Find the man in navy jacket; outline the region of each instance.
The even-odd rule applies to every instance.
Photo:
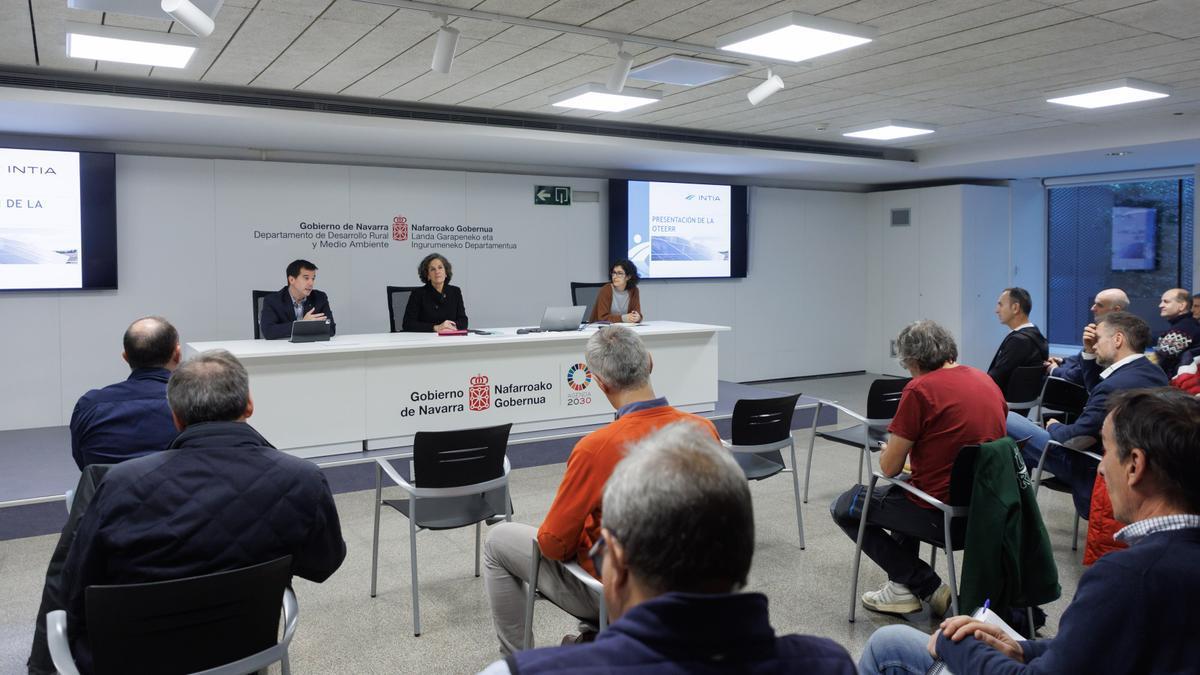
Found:
[[[310,320],[325,321],[329,324],[331,336],[336,333],[336,326],[326,293],[313,289],[316,277],[317,267],[310,261],[299,259],[289,264],[286,270],[287,285],[278,292],[265,297],[259,319],[261,336],[265,339],[290,338],[292,322],[299,320]]]
[[[80,398],[74,409],[70,423],[72,455],[80,470],[91,464],[112,464],[165,449],[177,434],[166,399],[167,382],[171,372],[180,363],[181,351],[178,332],[166,319],[151,316],[135,320],[124,333],[122,358],[130,365],[131,373],[125,381],[89,391]]]
[[[1095,297],[1091,309],[1094,321],[1083,328],[1085,335],[1091,335],[1093,339],[1088,344],[1094,344],[1094,333],[1097,321],[1106,314],[1115,311],[1124,311],[1129,305],[1128,295],[1122,290],[1117,288],[1111,288],[1100,291]],[[1046,363],[1049,376],[1061,378],[1080,386],[1084,386],[1082,368],[1083,352],[1062,359],[1057,357],[1049,357]]]
[[[937,656],[957,675],[1027,673],[1102,673],[1116,675],[1150,673],[1194,673],[1200,663],[1200,647],[1194,638],[1200,630],[1200,615],[1194,610],[1200,599],[1200,576],[1194,568],[1200,557],[1200,401],[1178,390],[1164,388],[1121,392],[1110,399],[1110,411],[1103,425],[1104,458],[1098,471],[1104,476],[1117,520],[1128,524],[1115,535],[1131,547],[1100,558],[1081,578],[1074,599],[1061,618],[1056,638],[1016,642],[994,625],[963,616],[947,619],[931,637],[908,626],[888,626],[871,636],[859,665],[862,674],[926,672]]]
[[[341,565],[346,553],[337,511],[325,477],[313,463],[277,451],[245,421],[254,411],[244,367],[228,351],[206,352],[184,363],[172,374],[167,393],[175,423],[181,432],[168,450],[116,465],[105,475],[81,521],[63,571],[63,592],[72,652],[83,673],[91,670],[84,591],[89,585],[138,583],[175,579],[236,569],[292,555],[292,573],[316,582],[324,581]]]
[[[694,672],[854,674],[854,665],[845,650],[829,639],[797,635],[777,636],[770,625],[766,595],[737,592],[746,582],[754,550],[754,526],[751,499],[745,476],[732,457],[701,426],[679,421],[644,437],[616,467],[605,487],[603,499],[603,528],[591,554],[601,575],[606,606],[614,622],[591,643],[520,651],[490,665],[485,675],[585,672],[596,673],[677,673]]]
[[[1162,370],[1145,358],[1143,353],[1149,341],[1149,328],[1145,321],[1131,313],[1118,311],[1104,315],[1097,326],[1093,344],[1087,345],[1081,361],[1085,387],[1090,391],[1088,402],[1079,417],[1072,424],[1063,424],[1054,419],[1048,420],[1045,431],[1024,417],[1009,412],[1007,423],[1008,435],[1017,440],[1029,438],[1023,449],[1024,461],[1031,468],[1036,467],[1049,440],[1081,448],[1093,445],[1098,441],[1106,411],[1107,399],[1113,393],[1127,389],[1168,386],[1169,382]],[[1095,461],[1059,447],[1051,447],[1046,456],[1045,470],[1070,486],[1078,513],[1085,517],[1089,512],[1090,500],[1095,478]]]

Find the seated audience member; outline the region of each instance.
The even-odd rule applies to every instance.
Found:
[[[1200,294],[1193,294],[1191,300],[1191,312],[1193,317],[1200,323]]]
[[[1129,300],[1125,292],[1120,289],[1113,288],[1103,290],[1097,294],[1091,307],[1094,321],[1084,328],[1085,335],[1091,334],[1093,343],[1096,323],[1103,316],[1112,311],[1124,311],[1129,305]],[[1049,357],[1046,363],[1049,375],[1063,379],[1083,387],[1082,362],[1082,352],[1063,359],[1056,357]]]
[[[177,434],[166,399],[167,380],[180,361],[181,353],[178,332],[168,321],[160,317],[146,317],[134,321],[124,333],[122,357],[131,368],[131,373],[125,381],[89,391],[80,398],[74,409],[70,423],[72,454],[76,464],[81,469],[90,464],[113,464],[165,449]]]
[[[1062,615],[1055,638],[1015,642],[995,626],[962,616],[944,621],[932,637],[907,626],[888,626],[871,636],[859,664],[860,673],[923,673],[940,657],[953,673],[1102,673],[1116,675],[1152,673],[1195,673],[1200,667],[1200,649],[1195,645],[1200,623],[1195,607],[1200,598],[1200,574],[1196,574],[1196,561],[1200,559],[1200,401],[1169,388],[1123,391],[1110,399],[1111,408],[1103,424],[1104,457],[1098,472],[1106,479],[1116,518],[1127,525],[1115,535],[1131,547],[1102,557],[1081,576],[1074,599]]]
[[[1149,327],[1140,317],[1126,312],[1112,312],[1102,316],[1092,338],[1084,334],[1085,347],[1081,360],[1084,385],[1090,392],[1088,401],[1079,417],[1072,424],[1064,424],[1055,419],[1048,420],[1044,429],[1028,419],[1014,413],[1008,414],[1007,425],[1008,435],[1016,440],[1028,439],[1022,450],[1026,464],[1031,470],[1037,466],[1043,452],[1050,440],[1083,448],[1098,442],[1109,395],[1117,391],[1136,388],[1166,386],[1168,381],[1164,373],[1142,355],[1149,340]],[[1078,515],[1085,516],[1090,512],[1090,499],[1096,474],[1094,460],[1064,449],[1051,447],[1047,455],[1044,469],[1071,487]]]
[[[1000,345],[988,369],[987,373],[999,387],[1002,393],[1006,393],[1009,380],[1015,370],[1023,366],[1043,366],[1049,355],[1049,346],[1047,340],[1033,323],[1029,321],[1029,314],[1032,309],[1031,295],[1025,289],[1018,287],[1004,289],[997,302],[995,312],[1001,323],[1005,324],[1010,330]]]
[[[652,358],[635,332],[622,326],[604,326],[587,341],[585,360],[599,387],[616,411],[616,421],[581,438],[572,451],[559,489],[540,528],[520,523],[503,523],[491,528],[484,547],[484,582],[502,653],[510,654],[524,645],[525,583],[530,574],[532,541],[536,538],[544,559],[539,571],[539,589],[550,601],[582,620],[597,623],[600,609],[593,593],[558,562],[577,562],[593,576],[599,576],[588,554],[600,535],[603,487],[616,465],[624,456],[629,444],[664,426],[681,420],[698,425],[715,439],[720,439],[711,421],[672,408],[665,398],[655,396],[650,380]]]
[[[1175,288],[1164,292],[1159,302],[1160,316],[1169,322],[1169,328],[1158,337],[1154,347],[1154,351],[1158,364],[1169,378],[1175,375],[1183,354],[1194,346],[1200,346],[1200,323],[1192,316],[1191,295],[1186,289]]]
[[[89,585],[138,583],[174,579],[234,569],[293,555],[292,573],[316,582],[324,581],[341,565],[346,552],[335,504],[323,474],[314,464],[276,450],[246,422],[254,410],[245,369],[237,359],[223,350],[208,351],[180,365],[169,380],[167,396],[179,435],[168,450],[116,465],[105,475],[79,525],[63,570],[63,594],[73,655],[84,673],[92,670],[84,592]]]
[[[418,265],[418,277],[424,285],[410,294],[403,318],[402,329],[408,332],[442,332],[468,329],[468,321],[461,289],[449,283],[453,275],[452,264],[438,252],[426,256]]]
[[[614,323],[640,323],[644,317],[641,313],[640,296],[638,285],[639,278],[636,266],[629,260],[620,260],[612,265],[610,275],[611,283],[602,287],[598,293],[590,316],[587,321],[608,321]]]
[[[323,321],[328,322],[331,336],[336,333],[336,326],[327,295],[321,291],[314,289],[317,269],[316,265],[306,260],[298,259],[289,264],[286,270],[287,285],[278,292],[264,297],[260,322],[260,332],[263,339],[282,339],[291,337],[291,328],[294,321],[303,320]]]
[[[721,445],[696,424],[674,423],[639,441],[616,467],[604,490],[602,532],[591,554],[601,575],[607,608],[614,622],[589,645],[554,647],[517,652],[485,669],[485,675],[516,673],[619,672],[736,672],[855,673],[854,665],[844,649],[829,639],[797,635],[777,636],[769,622],[767,597],[760,593],[738,593],[746,584],[754,551],[755,532],[751,496],[743,472]]]
[[[957,363],[958,349],[950,333],[933,321],[923,320],[901,330],[896,345],[901,363],[914,377],[903,389],[896,415],[888,428],[889,438],[879,454],[879,470],[891,478],[904,471],[906,460],[911,464],[910,484],[941,500],[948,500],[953,463],[962,447],[1000,438],[1004,433],[1005,400],[995,383],[979,370]],[[869,610],[892,613],[919,612],[923,600],[929,602],[933,613],[943,616],[950,603],[950,591],[931,566],[920,558],[918,532],[940,537],[943,530],[943,513],[892,484],[881,486],[870,497],[867,525],[863,535],[863,552],[886,572],[889,580],[878,590],[863,594],[862,603]],[[852,540],[857,540],[866,488],[859,484],[838,497],[830,507],[833,519]]]

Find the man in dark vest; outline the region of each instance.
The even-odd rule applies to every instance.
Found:
[[[1007,386],[1010,378],[1016,369],[1023,366],[1043,366],[1049,355],[1049,343],[1040,331],[1028,318],[1032,308],[1031,296],[1028,291],[1019,287],[1004,289],[997,302],[995,313],[1000,321],[1011,330],[1001,343],[987,371],[988,375],[994,380],[1001,391],[1007,395]]]

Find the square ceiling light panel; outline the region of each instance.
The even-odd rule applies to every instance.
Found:
[[[589,83],[563,93],[551,100],[552,105],[559,107],[593,110],[605,112],[620,112],[659,101],[662,95],[659,91],[626,87],[620,92],[613,92],[600,83]]]
[[[685,86],[699,86],[736,75],[746,71],[748,67],[744,64],[724,62],[679,55],[671,55],[635,68],[630,73],[631,77],[647,81]]]
[[[1046,102],[1090,109],[1119,105],[1168,97],[1172,91],[1168,87],[1130,78],[1125,78],[1119,80],[1070,89],[1051,93]]]
[[[936,127],[927,124],[908,122],[896,120],[887,120],[853,128],[843,132],[842,136],[869,140],[888,141],[930,134],[936,132]]]
[[[877,36],[878,31],[872,27],[794,12],[719,37],[715,47],[724,50],[790,62],[797,62],[868,43]]]
[[[68,57],[174,68],[184,68],[196,50],[197,42],[191,37],[167,33],[72,22],[66,22],[66,49]]]
[[[162,19],[170,21],[171,17],[162,10],[160,0],[67,0],[67,8],[100,11],[156,19]],[[223,4],[223,0],[190,0],[196,7],[210,17],[215,18]]]

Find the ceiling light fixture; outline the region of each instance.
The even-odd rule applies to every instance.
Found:
[[[198,37],[209,37],[215,28],[215,23],[213,19],[189,0],[161,0],[160,6],[163,11]]]
[[[460,34],[459,30],[448,25],[448,15],[437,15],[443,23],[437,34],[437,40],[431,64],[431,70],[444,74],[450,74]]]
[[[1169,97],[1171,93],[1171,88],[1131,78],[1124,78],[1119,80],[1080,87],[1051,93],[1046,102],[1091,109]]]
[[[842,135],[847,137],[886,141],[929,134],[936,132],[936,127],[926,124],[892,120],[882,121],[844,131]]]
[[[747,97],[751,105],[756,106],[777,92],[783,90],[785,85],[779,76],[773,74],[772,70],[768,68],[767,79],[756,86],[747,93]]]
[[[718,61],[674,54],[640,66],[631,70],[630,76],[640,80],[684,86],[699,86],[745,72],[749,68],[745,63]]]
[[[621,93],[629,76],[634,57],[629,53],[623,50],[623,45],[620,43],[615,43],[617,50],[616,59],[610,72],[607,84],[608,91]]]
[[[196,50],[195,38],[167,33],[72,22],[66,22],[66,50],[69,57],[163,67],[184,68]]]
[[[565,92],[551,100],[552,105],[559,107],[593,110],[607,112],[620,112],[652,103],[661,99],[661,92],[651,90],[632,88],[624,88],[620,93],[612,92],[599,83],[589,83]]]
[[[798,62],[870,42],[877,36],[878,31],[871,27],[794,12],[727,34],[717,39],[716,47],[723,50],[792,62]]]

